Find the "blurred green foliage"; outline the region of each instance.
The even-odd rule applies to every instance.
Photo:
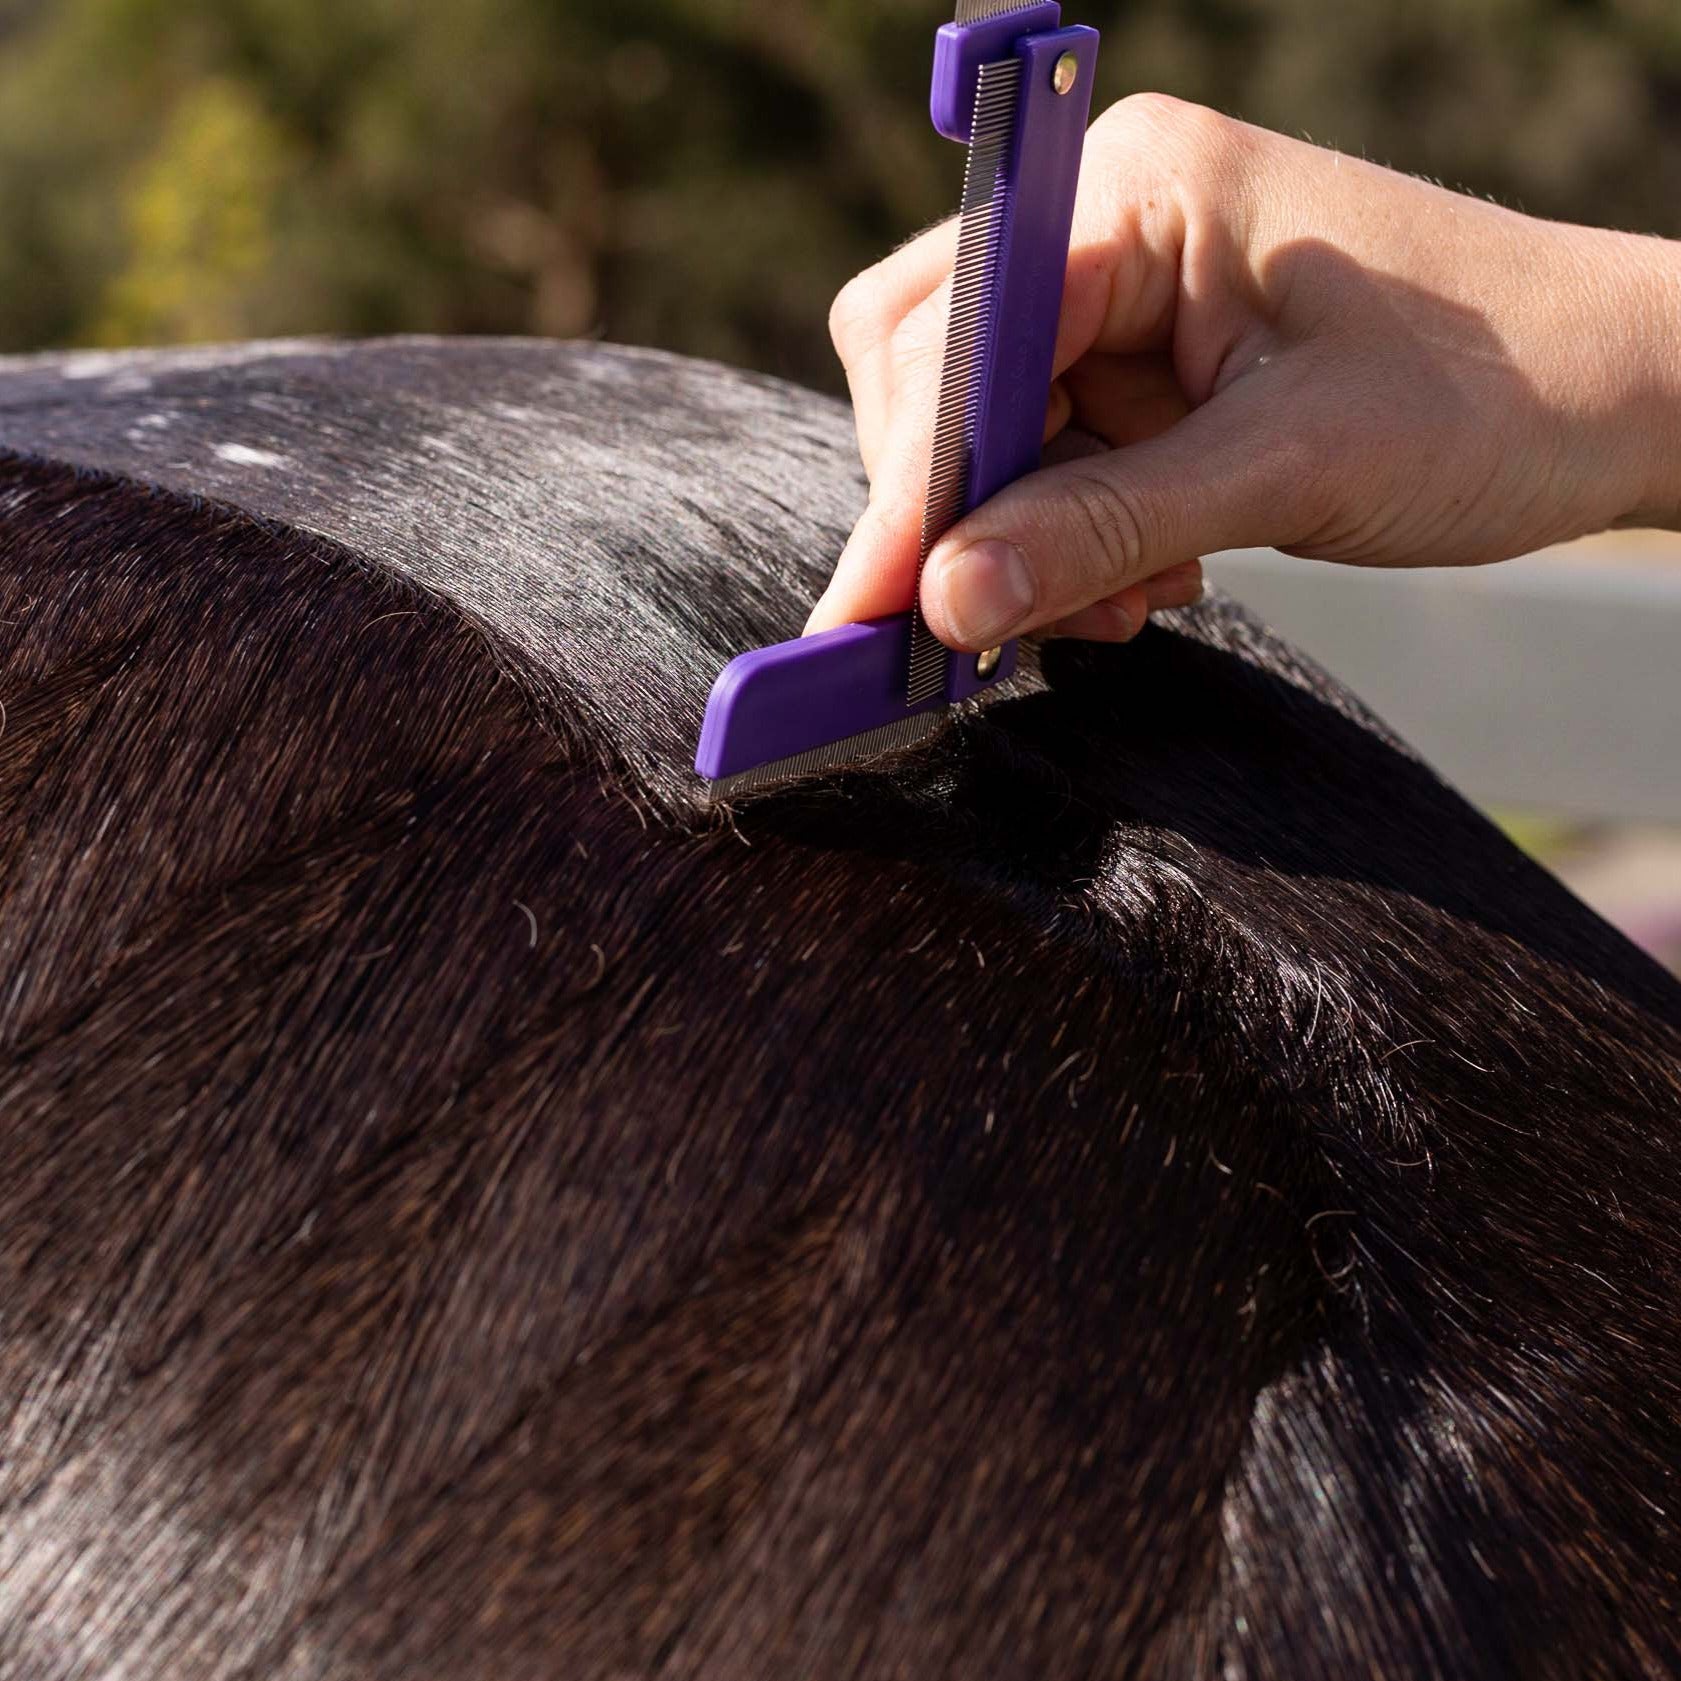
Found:
[[[956,202],[961,157],[928,129],[924,109],[931,31],[945,9],[901,0],[0,0],[0,347],[407,330],[605,335],[703,353],[832,386],[836,379],[823,328],[829,297],[851,273]],[[1681,234],[1681,5],[1661,0],[1072,0],[1068,15],[1106,30],[1103,102],[1152,86],[1551,215]]]

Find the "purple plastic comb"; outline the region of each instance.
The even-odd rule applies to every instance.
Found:
[[[1039,463],[1079,170],[1095,72],[1098,32],[1084,27],[1060,28],[1061,6],[1053,0],[959,0],[955,22],[937,33],[931,111],[938,132],[969,147],[959,239],[921,546],[921,561],[959,518]],[[709,699],[695,767],[717,797],[911,743],[937,728],[948,708],[1004,681],[1015,670],[1015,644],[978,655],[947,650],[930,632],[917,605],[912,611],[745,653],[722,670]]]

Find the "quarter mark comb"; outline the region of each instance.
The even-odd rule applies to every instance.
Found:
[[[931,112],[937,131],[968,148],[958,244],[917,576],[937,541],[965,514],[1038,464],[1099,37],[1088,27],[1063,28],[1056,0],[958,0],[956,20],[937,34]],[[717,798],[910,744],[938,728],[951,707],[1005,681],[1015,671],[1015,644],[976,655],[947,650],[924,624],[919,603],[910,611],[745,653],[724,667],[710,695],[695,766]]]

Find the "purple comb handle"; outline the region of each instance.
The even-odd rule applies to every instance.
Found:
[[[969,450],[960,511],[970,511],[1039,463],[1081,157],[1095,71],[1099,35],[1086,27],[1060,29],[1061,5],[1040,0],[980,21],[946,26],[938,34],[931,108],[939,132],[964,143],[973,139],[981,67],[1014,57],[1021,65],[1013,131],[997,190],[1002,210],[966,411]],[[903,727],[1007,679],[1016,667],[1014,643],[997,658],[947,652],[942,690],[908,706],[906,687],[917,615],[909,612],[742,654],[722,671],[711,694],[696,761],[699,773],[716,784],[763,767],[798,769],[829,744],[884,745]]]
[[[697,753],[696,769],[715,783],[762,765],[792,761],[817,745],[866,736],[942,709],[946,703],[938,696],[910,709],[904,701],[904,676],[909,659],[910,614],[898,614],[755,650],[734,658],[718,677],[711,695]],[[976,688],[1005,679],[1013,672],[1013,647],[995,674]],[[973,669],[976,655],[955,656]]]
[[[1009,205],[974,416],[974,445],[964,510],[969,512],[1039,464],[1057,339],[1076,193],[1097,54],[1098,32],[1082,26],[1028,36],[1016,48],[1024,62],[1022,98],[1009,167]],[[1056,67],[1066,56],[1075,60],[1076,80],[1067,95],[1055,92]]]
[[[946,24],[937,32],[930,108],[934,127],[942,136],[966,146],[973,139],[973,122],[981,66],[1013,55],[1020,40],[1031,34],[1057,30],[1061,22],[1061,0],[1024,0],[1023,4],[1003,14],[979,22]]]
[[[1044,28],[1014,41],[1014,54],[1023,64],[1013,143],[1006,167],[1005,219],[970,414],[972,441],[962,512],[966,514],[1039,465],[1059,325],[1071,229],[1099,41],[1096,30]],[[932,109],[940,131],[959,137],[969,131],[980,64],[997,55],[996,32],[1013,15],[970,26],[948,25],[940,31]],[[947,666],[946,699],[963,700],[987,685],[974,677],[974,663],[954,656]],[[1058,92],[1058,65],[1073,62],[1073,81],[1067,92]],[[1060,17],[1060,6],[1047,4],[1033,8],[1053,27]]]

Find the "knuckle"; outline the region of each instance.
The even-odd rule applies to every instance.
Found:
[[[1106,140],[1135,145],[1146,143],[1157,149],[1201,151],[1214,144],[1223,144],[1235,126],[1230,119],[1209,108],[1162,93],[1148,91],[1131,94],[1111,107],[1098,122]]]
[[[844,358],[863,341],[877,315],[873,269],[866,271],[847,283],[835,297],[829,312],[828,328],[834,348]]]
[[[1215,110],[1164,94],[1145,92],[1124,98],[1105,115],[1106,131],[1101,142],[1113,176],[1127,184],[1121,189],[1128,203],[1140,197],[1139,182],[1148,181],[1176,207],[1185,224],[1224,224],[1241,215],[1252,196],[1252,184],[1263,163],[1255,148],[1258,131]]]
[[[1099,145],[1125,179],[1136,182],[1142,171],[1166,187],[1188,209],[1215,199],[1247,174],[1246,137],[1252,132],[1239,122],[1209,108],[1156,92],[1133,94],[1112,107],[1100,121]]]
[[[1137,125],[1156,128],[1170,128],[1180,113],[1189,108],[1189,103],[1171,95],[1152,90],[1141,90],[1124,97],[1113,109],[1114,113],[1124,121]]]
[[[1112,590],[1124,586],[1141,575],[1145,561],[1145,524],[1135,500],[1104,474],[1076,473],[1066,481],[1070,511],[1078,522],[1078,535],[1087,541],[1076,543],[1077,565],[1075,581],[1084,587]]]
[[[1232,150],[1238,137],[1243,131],[1243,125],[1209,107],[1181,102],[1175,120],[1175,131],[1184,147],[1203,159],[1225,156]]]

